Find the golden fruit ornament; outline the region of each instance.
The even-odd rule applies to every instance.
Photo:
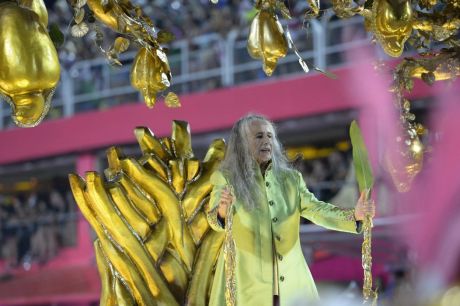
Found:
[[[169,64],[165,53],[160,48],[147,48],[143,47],[139,51],[132,66],[130,77],[132,86],[140,91],[145,99],[146,105],[150,108],[154,106],[157,93],[164,90],[170,86],[171,74]]]
[[[36,126],[44,117],[48,111],[52,95],[59,80],[60,74],[60,67],[57,53],[44,25],[40,21],[39,16],[34,11],[20,6],[15,2],[5,2],[0,4],[0,94],[12,105],[13,120],[18,126],[27,127]]]
[[[395,1],[391,2],[387,0],[374,0],[372,8],[372,30],[383,49],[387,54],[394,57],[398,57],[402,54],[406,40],[410,37],[412,31],[413,13],[410,1],[396,2]]]
[[[271,76],[275,69],[278,59],[286,56],[288,49],[288,44],[282,27],[275,13],[268,9],[262,9],[257,14],[253,20],[250,28],[250,32],[247,44],[247,48],[250,56],[256,59],[263,59],[263,69],[267,76]]]

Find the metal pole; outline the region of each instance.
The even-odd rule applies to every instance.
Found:
[[[329,9],[324,14],[321,20],[322,37],[320,42],[319,40],[320,45],[321,44],[320,48],[323,49],[318,52],[322,52],[322,57],[321,62],[322,60],[322,66],[318,65],[316,65],[320,68],[327,68],[328,63],[327,62],[327,55],[326,51],[328,36],[328,25],[330,20],[333,15],[334,17],[334,13],[333,11]]]
[[[61,87],[60,94],[63,105],[63,115],[64,117],[68,117],[72,116],[75,112],[75,102],[74,97],[75,95],[74,90],[73,81],[68,72],[66,69],[62,69],[61,72]]]
[[[222,74],[223,86],[230,86],[234,85],[234,57],[235,43],[238,36],[238,30],[234,29],[229,32],[229,33],[227,38],[225,42],[224,54],[222,68]]]
[[[181,61],[180,66],[181,64],[181,75],[183,80],[187,80],[189,75],[190,68],[190,64],[189,59],[190,55],[189,46],[187,40],[182,40],[178,42],[178,45],[181,51],[180,59]],[[188,82],[184,82],[183,81],[182,86],[183,93],[188,93]]]
[[[326,46],[326,40],[325,29],[319,21],[315,20],[311,20],[310,23],[312,27],[313,43],[314,65],[322,69],[326,68],[326,56],[325,52]]]

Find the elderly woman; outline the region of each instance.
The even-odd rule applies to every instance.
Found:
[[[290,167],[283,153],[272,123],[262,116],[250,115],[239,120],[233,127],[224,159],[219,170],[212,175],[211,181],[214,186],[207,210],[208,222],[215,231],[224,231],[227,216],[228,206],[232,204],[232,233],[235,247],[234,286],[234,302],[238,305],[290,305],[296,301],[309,301],[319,299],[314,281],[303,256],[299,236],[300,216],[329,229],[355,233],[360,232],[360,222],[367,213],[374,215],[374,206],[359,200],[355,209],[343,209],[318,200],[307,189],[300,173]],[[223,250],[218,259],[210,299],[210,305],[226,305],[226,284],[225,256]]]

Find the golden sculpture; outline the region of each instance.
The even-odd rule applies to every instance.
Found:
[[[372,7],[372,30],[383,49],[389,56],[398,57],[403,53],[405,43],[410,36],[412,31],[412,23],[413,15],[411,3],[409,0],[400,2],[387,0],[374,0]]]
[[[254,18],[251,24],[247,47],[249,53],[254,59],[263,59],[263,70],[267,76],[271,76],[277,65],[277,61],[281,58],[286,56],[288,48],[288,44],[282,27],[274,11],[274,7],[268,4],[268,2],[258,1],[260,3],[256,6],[259,11]]]
[[[33,127],[40,123],[48,111],[51,99],[60,76],[60,69],[57,52],[46,30],[48,17],[43,0],[23,1],[25,7],[21,6],[14,1],[0,2],[0,95],[12,106],[13,119],[16,124],[23,127]]]
[[[102,284],[101,305],[206,305],[211,281],[213,267],[224,238],[224,234],[210,230],[203,209],[208,200],[212,187],[208,179],[223,157],[225,146],[223,140],[215,140],[211,145],[202,163],[193,157],[189,128],[186,122],[174,121],[172,137],[158,139],[146,128],[136,128],[135,134],[143,154],[139,159],[122,157],[118,149],[112,147],[107,153],[109,165],[105,172],[106,182],[95,172],[87,172],[86,181],[74,173],[69,176],[71,187],[78,206],[97,234],[98,238],[94,243]]]

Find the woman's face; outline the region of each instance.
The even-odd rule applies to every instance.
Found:
[[[250,123],[248,139],[250,152],[259,165],[267,164],[272,158],[273,137],[274,136],[270,124],[263,121],[257,120]]]

